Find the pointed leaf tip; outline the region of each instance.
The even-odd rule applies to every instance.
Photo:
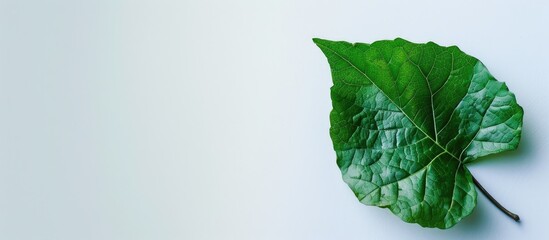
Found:
[[[312,39],[315,44],[317,45],[325,43],[329,41],[330,40],[327,40],[319,38],[314,38]]]

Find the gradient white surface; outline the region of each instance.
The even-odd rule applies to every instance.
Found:
[[[549,64],[549,5],[543,1],[293,1],[216,0],[196,1],[46,1],[0,0],[0,239],[114,239],[542,239],[547,237],[549,164],[547,95],[549,85],[546,77]],[[500,81],[505,81],[525,110],[523,139],[518,151],[493,157],[468,166],[476,178],[503,204],[520,215],[523,220],[517,224],[500,212],[479,193],[477,208],[471,216],[449,230],[427,229],[403,222],[387,210],[361,205],[341,179],[329,136],[329,121],[331,76],[326,59],[311,41],[312,37],[364,42],[401,37],[417,42],[434,41],[443,45],[457,45],[466,52],[480,59]]]

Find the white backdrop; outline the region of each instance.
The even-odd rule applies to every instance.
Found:
[[[295,0],[261,1],[254,0],[154,1],[68,1],[0,0],[0,239],[114,239],[542,239],[549,235],[547,224],[549,149],[546,139],[549,134],[546,124],[549,86],[545,72],[549,66],[549,5],[543,1],[353,1]],[[402,37],[415,42],[434,41],[442,45],[455,45],[484,62],[495,77],[507,83],[525,110],[523,139],[518,151],[491,157],[469,166],[476,178],[504,205],[521,216],[522,222],[517,224],[500,212],[480,194],[475,212],[450,230],[427,229],[403,222],[387,210],[361,205],[341,179],[329,137],[330,71],[326,59],[311,41],[312,37],[365,42]]]

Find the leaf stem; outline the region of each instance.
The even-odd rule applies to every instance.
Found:
[[[520,221],[520,217],[516,214],[511,212],[501,205],[496,199],[492,197],[482,185],[473,177],[472,177],[475,184],[486,197],[498,208],[504,213],[508,216],[512,218],[514,220],[518,222]]]

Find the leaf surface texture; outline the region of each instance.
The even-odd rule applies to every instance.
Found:
[[[417,223],[425,227],[449,228],[471,213],[476,205],[477,193],[470,173],[465,164],[486,155],[515,149],[519,143],[522,127],[523,109],[517,104],[514,94],[509,91],[505,84],[496,80],[479,60],[466,54],[455,46],[445,47],[433,43],[417,44],[399,38],[394,40],[384,40],[369,44],[313,39],[328,59],[333,79],[331,94],[333,109],[330,115],[330,133],[337,156],[337,162],[345,181],[363,204],[387,208],[406,222]]]

